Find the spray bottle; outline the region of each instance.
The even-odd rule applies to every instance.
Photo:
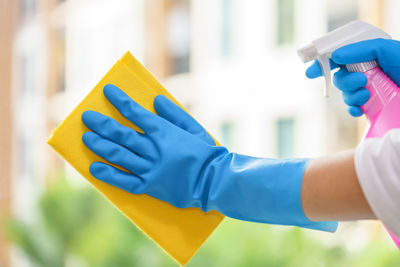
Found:
[[[361,108],[369,121],[369,125],[364,138],[381,137],[388,131],[394,128],[400,128],[400,88],[380,69],[377,60],[365,62],[345,65],[346,69],[350,72],[361,72],[365,74],[368,80],[366,87],[370,93],[370,99]],[[362,21],[353,21],[330,32],[326,35],[314,41],[303,48],[298,50],[298,54],[304,63],[317,59],[320,65],[323,74],[325,78],[325,96],[329,96],[331,85],[330,59],[333,52],[337,49],[343,46],[361,41],[378,38],[391,39],[390,35],[380,29]],[[395,243],[400,248],[400,240],[388,231]]]

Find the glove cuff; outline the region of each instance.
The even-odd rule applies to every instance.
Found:
[[[285,225],[293,225],[318,230],[333,232],[337,229],[337,222],[314,222],[309,220],[304,214],[301,200],[301,189],[304,172],[310,159],[285,159],[281,160],[277,159],[255,158],[233,153],[229,153],[210,164],[208,174],[212,176],[208,189],[206,211],[211,210],[217,210],[227,216],[241,220],[265,223]]]
[[[277,193],[276,195],[282,201],[278,201],[277,209],[282,210],[281,216],[283,223],[276,223],[278,224],[299,226],[300,227],[330,232],[336,232],[339,223],[335,221],[330,221],[318,222],[309,220],[306,216],[303,209],[301,198],[301,191],[304,174],[310,159],[288,159],[286,160],[278,160],[279,165],[281,166],[281,170],[279,172],[282,176],[278,185]],[[281,194],[285,195],[283,199]],[[279,191],[283,193],[278,194]]]

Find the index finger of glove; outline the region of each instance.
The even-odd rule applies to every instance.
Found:
[[[377,59],[378,53],[377,53],[380,48],[385,41],[385,39],[371,39],[373,40],[368,40],[355,43],[344,46],[336,50],[332,54],[332,60],[337,64],[342,64],[340,65],[357,63],[369,61]]]
[[[311,79],[312,79],[323,76],[322,75],[322,73],[320,65],[318,61],[319,60],[315,60],[312,64],[312,65],[307,68],[306,73],[306,77],[310,78]],[[332,70],[339,67],[336,63],[331,60],[330,61],[330,66],[331,70]]]
[[[192,134],[198,137],[202,140],[211,145],[215,145],[215,143],[211,136],[207,133],[205,129],[191,116],[184,110],[177,105],[166,97],[162,95],[157,95],[154,101],[154,107],[158,115],[171,123]]]
[[[141,106],[120,89],[113,85],[109,84],[104,87],[103,93],[106,97],[111,103],[122,115],[140,128],[145,132],[148,133],[157,128],[161,122],[161,118]]]

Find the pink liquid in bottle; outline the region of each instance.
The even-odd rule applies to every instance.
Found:
[[[368,80],[366,87],[370,93],[371,96],[368,102],[361,107],[370,123],[369,129],[366,134],[365,138],[379,137],[383,137],[385,133],[394,128],[400,128],[400,89],[379,67],[376,61],[370,61],[366,62],[346,65],[346,67],[349,71],[356,72],[361,72],[365,74]],[[400,250],[400,239],[388,230],[388,232]]]

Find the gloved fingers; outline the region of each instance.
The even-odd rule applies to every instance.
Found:
[[[86,132],[82,137],[84,144],[93,152],[104,159],[109,162],[120,166],[138,175],[139,175],[147,171],[151,168],[151,163],[128,149],[104,138],[95,133],[91,132]]]
[[[363,105],[369,101],[370,95],[369,91],[365,88],[361,88],[357,90],[352,92],[344,92],[342,93],[343,99],[346,104],[350,106],[357,106],[359,107]]]
[[[104,87],[103,92],[106,97],[121,114],[141,129],[147,134],[152,131],[158,128],[160,123],[162,123],[162,121],[158,116],[142,107],[132,99],[125,93],[121,89],[111,84],[109,84]]]
[[[208,144],[215,145],[215,143],[211,136],[207,133],[205,129],[191,116],[184,110],[177,105],[166,97],[162,95],[158,95],[154,100],[154,107],[158,115],[171,123],[192,134],[198,137]]]
[[[349,72],[344,68],[342,68],[334,74],[333,79],[333,84],[340,90],[345,92],[349,92],[357,90],[362,87],[367,86],[366,85],[368,81],[367,77],[362,73],[358,72]]]
[[[313,79],[322,76],[322,71],[318,61],[316,59],[312,64],[312,65],[307,68],[306,73],[306,77]],[[339,67],[336,63],[331,60],[330,61],[330,66],[331,70],[332,70]]]
[[[94,132],[105,138],[110,140],[129,149],[134,152],[141,155],[146,155],[151,145],[151,141],[142,134],[137,132],[130,128],[122,125],[113,119],[107,116],[97,112],[93,111],[85,111],[82,115],[82,120],[87,127]]]
[[[144,184],[141,178],[135,175],[118,169],[114,167],[104,163],[100,162],[95,162],[90,165],[89,171],[93,176],[98,179],[111,185],[134,194],[142,194],[144,190]]]
[[[338,49],[332,54],[332,59],[338,64],[347,64],[363,62],[373,60],[377,60],[379,65],[386,74],[398,85],[400,85],[400,67],[399,63],[400,55],[400,42],[396,40],[378,38],[376,39],[368,40],[348,45]]]
[[[363,113],[362,109],[358,106],[352,106],[348,107],[348,112],[351,116],[355,117],[359,117],[364,114]]]
[[[378,52],[382,45],[387,45],[387,40],[379,38],[377,39],[367,40],[347,45],[340,48],[336,50],[332,53],[332,60],[337,64],[342,64],[340,65],[348,64],[357,63],[374,60],[378,58]]]

